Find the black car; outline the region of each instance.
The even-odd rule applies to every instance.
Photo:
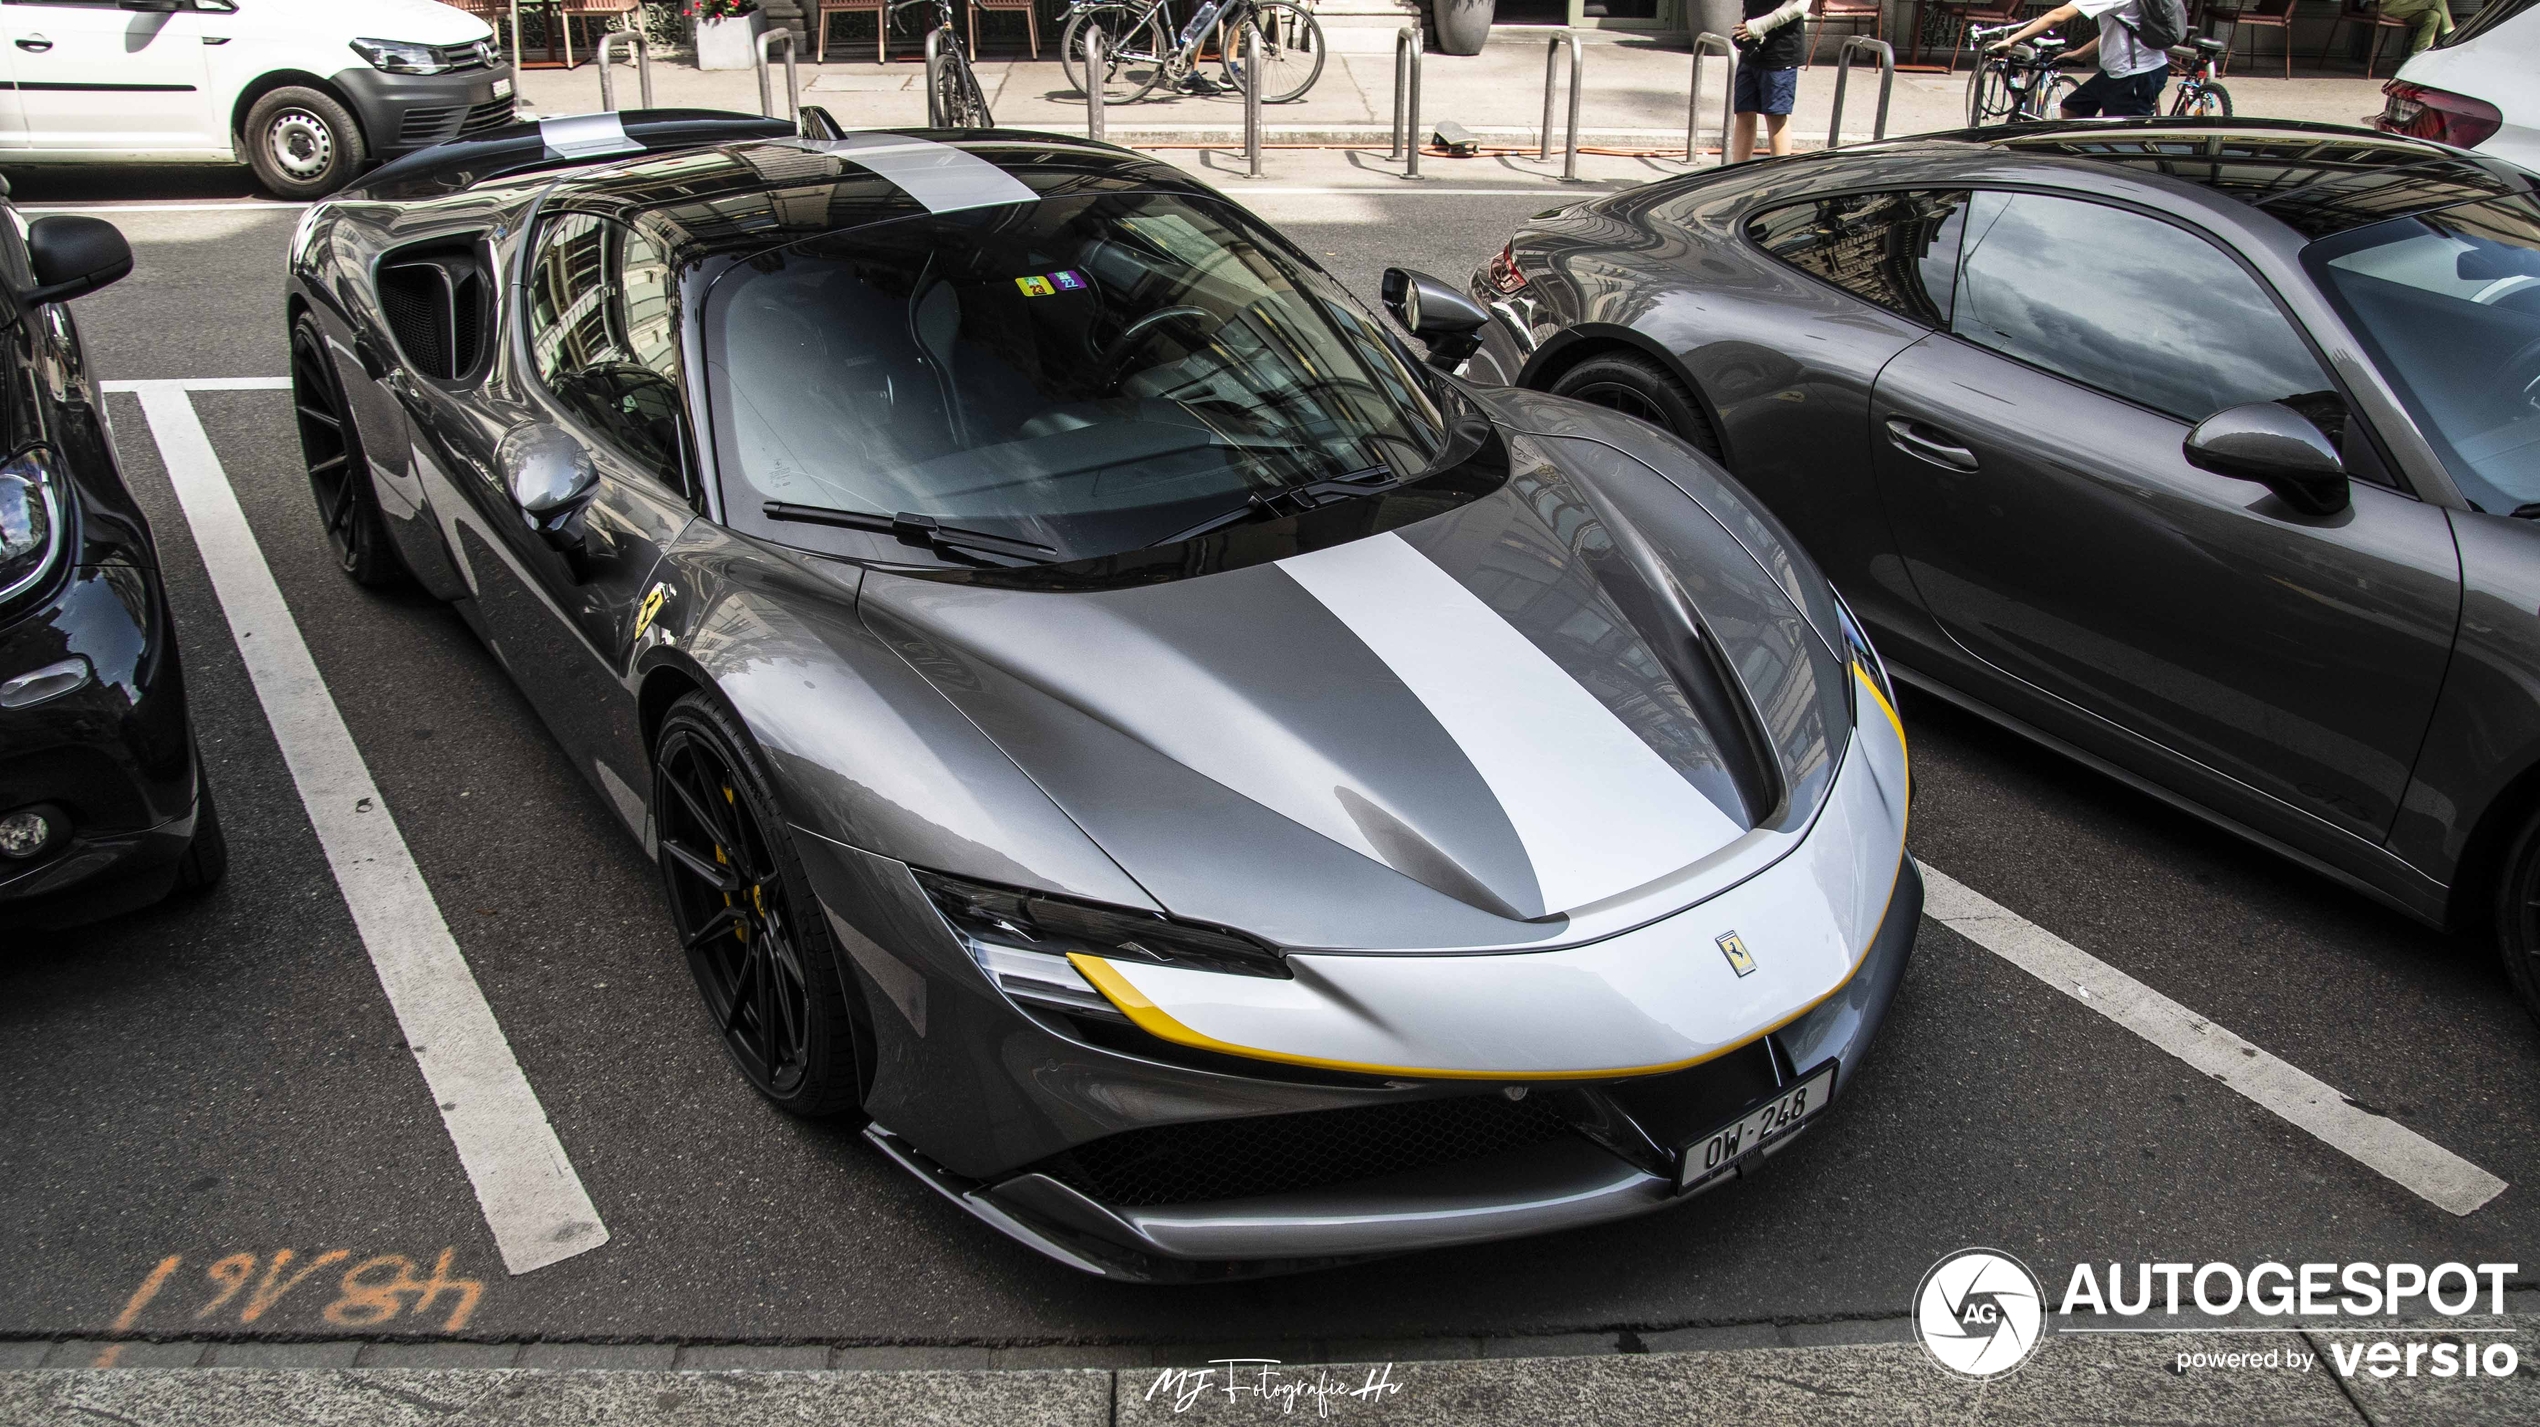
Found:
[[[101,220],[68,214],[22,222],[0,187],[0,360],[8,376],[0,404],[0,731],[0,933],[86,922],[217,881],[227,862],[209,787],[202,779],[174,636],[150,529],[121,477],[66,301],[128,274],[132,255],[118,231]]]
[[[1707,172],[1575,205],[1534,220],[1470,280],[1489,315],[1471,376],[1577,396],[1635,413],[1720,461],[1794,530],[1868,624],[1898,677],[2069,753],[2426,921],[2458,929],[2493,923],[2517,990],[2540,1013],[2540,444],[2540,203],[2528,171],[2429,142],[2319,124],[2150,121],[2035,124],[1911,139]]]

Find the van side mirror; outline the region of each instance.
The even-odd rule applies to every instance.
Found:
[[[84,215],[55,214],[37,218],[28,225],[26,245],[37,286],[19,294],[21,302],[29,307],[76,298],[118,280],[132,271],[133,257],[126,239],[110,222]]]
[[[1409,269],[1387,268],[1381,277],[1381,302],[1396,321],[1427,345],[1430,365],[1450,370],[1472,354],[1480,344],[1479,332],[1489,322],[1489,314],[1466,294],[1435,277]]]
[[[2314,423],[2281,402],[2259,402],[2224,409],[2200,422],[2183,441],[2183,455],[2189,464],[2218,475],[2261,483],[2298,511],[2311,516],[2334,515],[2350,504],[2349,478],[2338,453]]]

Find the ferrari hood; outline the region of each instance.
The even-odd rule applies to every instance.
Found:
[[[1649,466],[1589,440],[1508,438],[1509,476],[1490,493],[1442,513],[1324,544],[1295,520],[1240,528],[1252,552],[1198,576],[1088,591],[1003,588],[875,573],[863,583],[861,615],[1169,911],[1249,929],[1291,947],[1415,949],[1556,942],[1578,912],[1675,878],[1760,829],[1801,829],[1823,796],[1849,718],[1845,668],[1755,552]]]

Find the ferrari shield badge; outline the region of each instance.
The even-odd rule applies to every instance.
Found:
[[[1730,931],[1716,938],[1716,942],[1736,974],[1741,977],[1751,974],[1756,968],[1756,963],[1737,932]]]

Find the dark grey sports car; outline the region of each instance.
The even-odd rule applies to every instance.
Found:
[[[2082,758],[2432,923],[2495,927],[2515,987],[2540,1014],[2540,422],[2540,207],[2529,172],[2435,144],[2325,125],[2151,121],[2028,125],[1890,142],[1715,171],[1577,205],[1532,221],[1469,284],[1495,316],[1471,374],[1598,401],[1654,422],[1715,456],[1795,531],[1872,628],[1900,677]]]
[[[1613,412],[1523,392],[1476,393],[1432,367],[1276,233],[1176,170],[1109,147],[1000,133],[768,137],[765,121],[657,111],[552,121],[404,160],[309,214],[290,255],[294,382],[314,490],[348,574],[418,581],[468,617],[659,866],[714,1031],[755,1088],[786,1110],[867,1114],[873,1142],[976,1215],[1062,1262],[1109,1275],[1185,1278],[1535,1232],[1655,1210],[1731,1181],[1793,1141],[1849,1082],[1902,973],[1922,899],[1904,850],[1906,753],[1876,654],[1813,566],[1704,459]],[[1396,278],[1394,298],[1449,362],[1485,318],[1457,293]]]

